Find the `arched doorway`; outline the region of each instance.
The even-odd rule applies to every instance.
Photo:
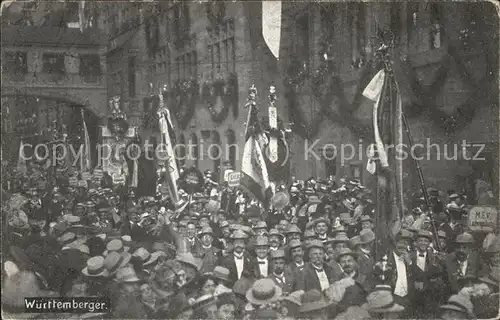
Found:
[[[35,146],[65,139],[70,148],[69,153],[74,156],[78,156],[79,147],[84,143],[84,131],[83,120],[85,120],[91,146],[92,168],[97,162],[97,150],[96,145],[99,138],[99,118],[87,108],[67,101],[45,97],[18,95],[2,96],[2,148],[4,160],[15,165],[19,155],[18,151],[21,142]],[[33,154],[34,148],[26,147],[25,154],[29,159]],[[44,149],[40,149],[40,156],[44,156]],[[75,164],[74,159],[70,159],[71,163]]]

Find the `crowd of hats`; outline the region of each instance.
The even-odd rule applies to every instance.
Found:
[[[219,230],[229,228],[231,234],[224,246],[224,255],[232,251],[231,240],[249,240],[252,248],[269,247],[269,260],[289,259],[289,251],[302,246],[307,250],[341,244],[346,245],[336,253],[334,261],[346,256],[359,259],[359,246],[374,243],[377,239],[372,229],[374,221],[373,193],[357,180],[341,179],[309,179],[305,181],[294,181],[280,196],[273,199],[269,213],[280,217],[287,222],[286,227],[259,219],[251,226],[251,218],[262,217],[263,208],[247,196],[245,214],[239,218],[235,208],[221,210],[218,196],[224,186],[215,183],[213,173],[205,172],[206,190],[189,195],[183,190],[179,191],[180,201],[174,204],[161,194],[135,199],[135,193],[86,183],[76,187],[56,187],[45,204],[51,208],[38,208],[47,185],[41,184],[39,188],[27,188],[23,194],[10,195],[3,208],[9,229],[4,236],[2,252],[7,254],[3,268],[5,292],[10,306],[19,307],[23,296],[56,296],[65,291],[67,278],[74,283],[85,283],[93,288],[86,292],[90,295],[112,294],[140,284],[141,291],[152,290],[155,296],[154,317],[160,316],[177,318],[191,311],[195,319],[212,307],[234,306],[237,298],[246,302],[243,310],[235,310],[234,315],[252,311],[255,319],[273,319],[284,316],[282,309],[299,318],[334,307],[337,301],[317,290],[285,292],[272,280],[267,278],[250,281],[239,281],[230,287],[230,270],[217,264],[211,272],[203,273],[203,261],[192,253],[185,242],[162,238],[165,225],[163,212],[172,211],[171,220],[174,231],[195,227],[197,237],[220,235]],[[376,315],[403,312],[405,307],[395,302],[391,287],[379,285],[367,295],[364,305],[351,307],[337,315],[337,319],[365,319]],[[423,198],[417,194],[415,209],[406,212],[415,219],[397,234],[395,240],[406,239],[411,244],[415,239],[424,238],[434,242],[434,234],[425,226],[430,219],[421,203]],[[442,195],[436,190],[429,190],[433,211],[447,219],[465,215],[466,209],[452,201],[464,196],[453,192],[449,195],[450,205],[441,205]],[[473,296],[482,296],[470,290],[450,297],[441,309],[459,312],[474,317]],[[485,254],[497,254],[500,250],[500,240],[498,236],[489,238],[484,250]],[[475,240],[472,234],[463,231],[452,241],[457,245],[473,244]],[[498,273],[491,272],[475,280],[498,288]],[[211,294],[198,294],[208,279],[218,284]],[[123,226],[128,224],[145,232],[139,237]],[[325,238],[319,238],[317,230],[326,227]],[[444,239],[449,237],[444,230],[439,230],[437,236]],[[299,228],[298,219],[308,221]],[[30,230],[36,230],[36,237],[31,237]],[[52,216],[55,209],[60,214]]]

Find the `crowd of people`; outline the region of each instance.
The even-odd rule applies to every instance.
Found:
[[[134,190],[115,185],[107,179],[83,181],[70,185],[63,176],[48,183],[42,168],[30,167],[18,189],[2,193],[2,259],[2,309],[9,319],[25,312],[24,297],[100,297],[110,299],[110,311],[106,313],[79,315],[78,318],[157,319],[337,319],[428,318],[457,319],[496,318],[499,309],[500,235],[472,232],[463,222],[468,210],[465,197],[461,193],[450,192],[445,199],[440,191],[430,189],[431,207],[417,195],[402,219],[400,229],[387,246],[376,247],[376,199],[371,190],[350,179],[309,179],[278,188],[279,197],[274,198],[271,206],[264,206],[254,199],[215,180],[211,171],[204,172],[204,189],[191,195],[179,190],[180,201],[173,204],[168,195],[168,188],[159,187],[156,195],[137,197]]]

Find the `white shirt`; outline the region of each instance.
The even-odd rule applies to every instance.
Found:
[[[259,267],[260,273],[263,277],[267,277],[268,275],[268,260],[266,258],[262,259],[257,257],[257,260],[259,264]],[[261,263],[262,262],[264,263]]]
[[[423,271],[425,271],[426,260],[427,252],[424,252],[423,255],[425,256],[421,257],[420,254],[422,254],[418,251],[416,252],[417,256],[417,266]]]
[[[462,276],[465,276],[467,271],[468,261],[468,259],[464,259],[466,260],[464,261],[459,262],[460,266],[460,268]]]
[[[406,270],[406,266],[404,261],[402,257],[398,256],[394,251],[393,253],[394,257],[396,266],[397,276],[396,282],[394,290],[394,294],[399,296],[401,297],[405,297],[408,293],[408,287]]]
[[[244,265],[244,261],[243,254],[241,255],[241,259],[238,259],[236,254],[234,254],[234,259],[237,271],[237,276],[240,280]]]
[[[314,268],[321,286],[321,291],[323,291],[327,289],[330,285],[328,278],[323,268],[322,271],[318,271],[318,269]]]

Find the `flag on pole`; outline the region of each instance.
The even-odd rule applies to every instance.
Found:
[[[384,89],[385,77],[385,70],[380,70],[372,79],[363,92],[363,96],[373,101],[374,102],[373,113],[373,122],[374,132],[375,148],[377,156],[381,166],[385,168],[389,166],[388,162],[387,155],[382,139],[380,135],[379,122],[379,110],[383,87]],[[373,171],[372,165],[368,171]]]
[[[281,23],[282,5],[281,1],[262,1],[262,31],[263,37],[267,45],[274,56],[279,60],[279,54],[281,34]]]
[[[164,178],[168,186],[169,192],[173,203],[176,204],[179,202],[179,197],[178,193],[177,182],[179,178],[179,174],[175,157],[172,140],[171,132],[173,132],[172,122],[171,122],[169,109],[164,106],[163,95],[161,92],[159,95],[159,107],[158,111],[159,119],[159,123],[162,139],[162,144],[165,157],[164,159],[166,164],[166,168]]]
[[[23,174],[27,173],[27,169],[23,146],[24,144],[21,138],[18,154],[17,170],[18,172]]]
[[[83,147],[84,147],[82,155],[82,158],[80,162],[81,168],[81,172],[89,172],[91,168],[91,163],[90,144],[90,140],[86,123],[84,116],[84,111],[85,110],[81,109],[82,118],[83,122],[84,138],[84,143]]]
[[[263,149],[267,143],[267,139],[260,125],[258,118],[258,111],[255,101],[257,90],[253,84],[250,90],[247,106],[249,111],[245,133],[245,143],[243,153],[240,185],[257,199],[266,204],[267,200],[272,192]]]

